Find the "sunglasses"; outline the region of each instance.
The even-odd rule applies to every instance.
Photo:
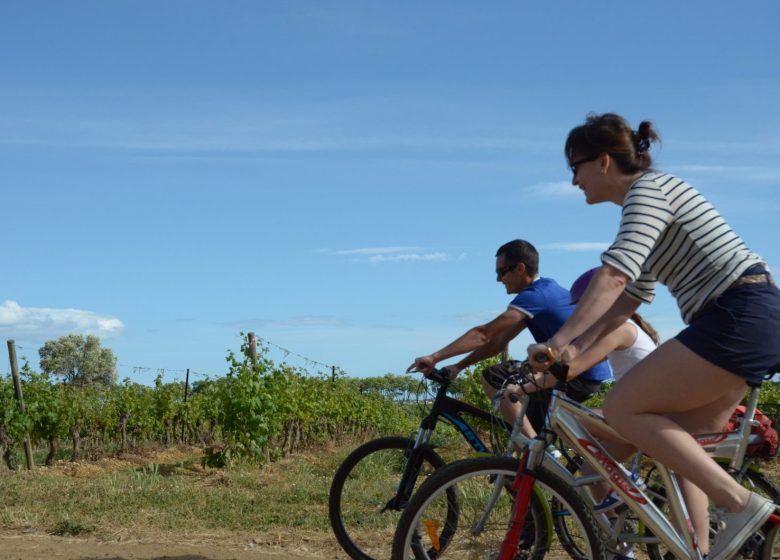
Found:
[[[500,279],[508,273],[517,267],[519,263],[516,263],[512,265],[507,265],[496,269],[496,273],[498,278]]]
[[[592,161],[596,160],[599,157],[599,155],[583,158],[569,164],[573,176],[576,176],[578,172],[578,168],[581,164]]]

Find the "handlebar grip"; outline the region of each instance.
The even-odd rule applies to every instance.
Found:
[[[449,382],[450,378],[444,368],[441,369],[433,368],[428,376],[427,374],[428,378],[441,383]]]
[[[534,354],[533,358],[537,363],[542,364],[552,363],[554,361],[551,356],[547,355],[549,354],[541,351]]]

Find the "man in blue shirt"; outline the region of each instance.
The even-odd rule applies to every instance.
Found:
[[[434,353],[416,358],[407,371],[430,372],[439,361],[467,353],[460,361],[447,367],[452,380],[463,369],[502,352],[511,340],[527,327],[536,342],[545,342],[556,333],[572,313],[575,306],[571,304],[569,292],[551,279],[538,276],[539,253],[529,242],[517,239],[502,245],[496,253],[496,280],[504,285],[508,294],[517,294],[505,311],[488,323],[474,327],[446,346]],[[607,362],[601,362],[569,381],[567,393],[573,399],[581,402],[593,395],[603,381],[612,377]],[[490,398],[501,388],[506,378],[515,372],[520,362],[509,361],[488,368],[483,373],[483,387]],[[546,408],[548,390],[532,392],[527,414],[532,426],[537,432],[541,426]],[[517,407],[503,399],[501,408],[505,418],[512,421],[517,413]]]

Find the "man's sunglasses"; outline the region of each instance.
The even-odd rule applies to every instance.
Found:
[[[496,269],[496,273],[498,278],[500,279],[508,273],[517,267],[519,263],[516,263],[512,265],[507,265]]]

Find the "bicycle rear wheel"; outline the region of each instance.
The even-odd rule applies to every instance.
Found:
[[[755,492],[778,502],[780,498],[780,491],[760,470],[747,470],[739,482],[750,491]],[[662,543],[645,543],[646,554],[650,560],[674,560],[674,556]],[[776,559],[780,559],[780,542],[776,545],[769,543],[770,539],[768,534],[766,544],[757,547],[761,556],[768,550],[771,558],[773,554]],[[665,504],[664,491],[662,487],[656,487],[653,491],[655,504],[664,509]],[[711,518],[710,538],[714,540],[717,530],[715,520]],[[643,525],[639,523],[640,533],[649,539],[653,534]],[[755,550],[747,556],[755,557]],[[771,552],[773,545],[777,548],[776,552]],[[772,534],[772,541],[776,538],[776,534]],[[765,528],[772,529],[773,525]]]
[[[407,504],[395,502],[401,477],[407,465],[410,450],[415,445],[412,439],[400,437],[386,437],[370,441],[355,449],[342,463],[335,473],[329,495],[329,517],[333,531],[340,545],[349,556],[356,560],[389,560],[391,551],[391,540],[402,509]],[[444,465],[444,461],[432,448],[423,448],[421,456],[423,461],[417,468],[415,486],[436,469]]]

